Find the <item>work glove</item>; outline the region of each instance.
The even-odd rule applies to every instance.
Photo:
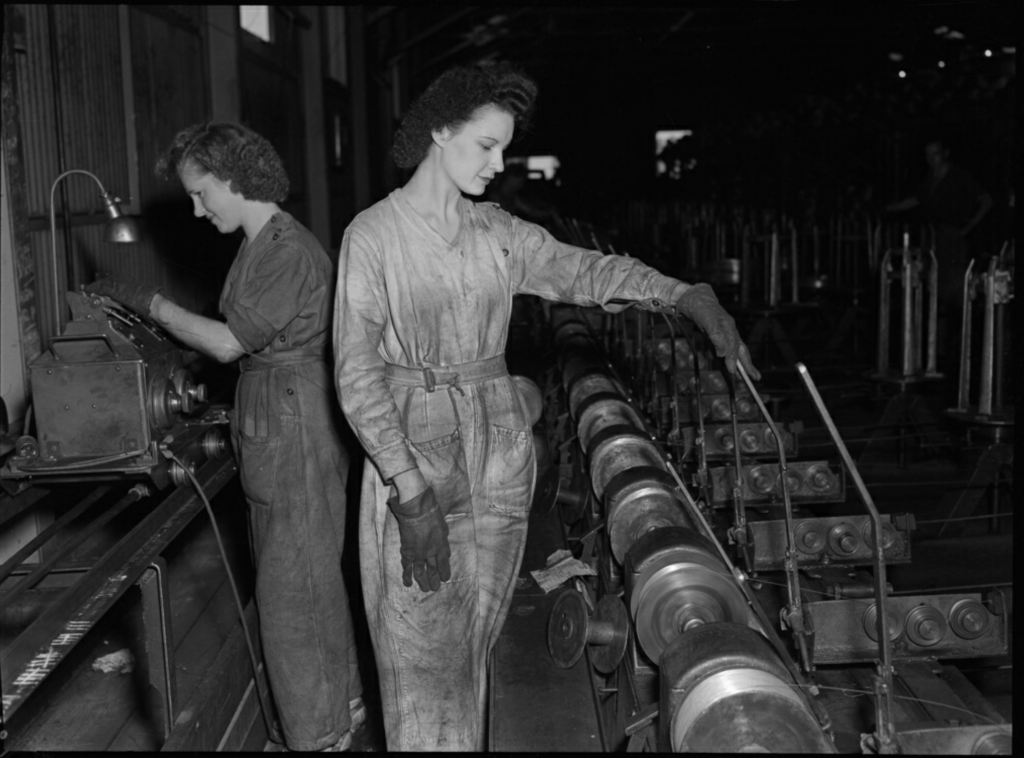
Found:
[[[140,282],[128,277],[117,274],[111,274],[85,287],[85,292],[109,297],[139,314],[147,317],[151,316],[150,306],[155,295],[161,291],[160,287]]]
[[[400,540],[400,551],[404,585],[411,588],[413,577],[423,592],[436,591],[442,582],[451,579],[450,558],[451,551],[448,541],[448,526],[436,501],[433,489],[429,488],[405,503],[399,503],[396,495],[387,502],[398,523]]]
[[[676,311],[693,320],[707,335],[713,344],[718,356],[724,358],[728,372],[736,374],[737,360],[741,363],[752,380],[758,380],[762,377],[753,365],[751,357],[737,330],[734,319],[723,308],[709,285],[702,283],[689,287],[676,303]]]

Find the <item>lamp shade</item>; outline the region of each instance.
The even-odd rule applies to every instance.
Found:
[[[122,243],[133,243],[138,241],[141,237],[141,233],[139,225],[136,219],[128,216],[119,215],[107,222],[105,226],[105,238],[107,242]]]

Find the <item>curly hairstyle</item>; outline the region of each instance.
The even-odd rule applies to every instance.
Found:
[[[528,126],[537,93],[536,83],[507,62],[492,65],[452,68],[440,75],[411,105],[395,135],[392,153],[396,164],[401,168],[414,168],[425,158],[432,142],[432,132],[446,127],[455,132],[472,118],[479,107],[492,106],[509,113],[518,129],[524,129]]]
[[[156,174],[168,179],[177,178],[178,173],[189,168],[197,168],[203,173],[211,174],[248,200],[267,202],[282,202],[288,197],[289,180],[280,157],[268,140],[252,130],[239,124],[207,122],[191,126],[179,132],[156,165]]]

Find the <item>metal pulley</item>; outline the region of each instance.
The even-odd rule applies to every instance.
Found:
[[[792,678],[764,636],[746,626],[725,622],[699,628],[678,638],[665,649],[660,666],[659,751],[708,752],[835,753],[835,747],[792,682]]]
[[[678,527],[666,527],[643,535],[627,553],[627,574],[629,605],[637,638],[643,650],[652,661],[658,662],[665,648],[677,637],[704,625],[725,621],[746,624],[748,615],[745,598],[711,543],[692,530]]]
[[[586,601],[580,593],[574,590],[566,590],[557,598],[549,619],[547,635],[548,648],[554,662],[562,668],[571,668],[581,657],[587,645],[591,647],[591,662],[598,671],[608,674],[616,669],[623,658],[628,641],[629,630],[628,615],[621,599],[613,595],[605,595],[598,603],[593,616],[589,617]]]
[[[594,493],[600,500],[604,500],[606,487],[615,477],[624,472],[637,467],[647,467],[665,470],[666,465],[657,447],[647,434],[640,428],[628,425],[619,425],[606,428],[593,439],[589,451],[589,461],[588,468]]]
[[[677,492],[675,480],[664,469],[642,466],[621,473],[609,482],[605,490],[605,509],[610,542],[615,560],[620,564],[624,563],[629,549],[640,537],[653,530],[669,526],[692,527],[690,519]]]

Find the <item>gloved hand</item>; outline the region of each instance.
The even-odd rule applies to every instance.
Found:
[[[735,374],[737,361],[741,362],[745,370],[752,380],[758,380],[762,377],[759,372],[753,365],[751,357],[737,330],[734,319],[721,306],[711,287],[707,284],[701,283],[690,287],[678,300],[675,307],[677,311],[693,320],[709,337],[719,357],[723,357],[729,372]]]
[[[398,521],[400,541],[400,552],[403,571],[403,582],[406,587],[411,587],[413,577],[423,592],[434,591],[440,588],[440,583],[451,579],[450,558],[451,553],[448,541],[448,526],[440,509],[436,502],[433,490],[429,487],[421,493],[405,503],[399,503],[397,496],[389,498],[388,505]]]
[[[85,292],[109,297],[143,316],[151,316],[150,306],[155,295],[161,291],[161,287],[137,281],[131,278],[116,274],[112,274],[86,286]]]

